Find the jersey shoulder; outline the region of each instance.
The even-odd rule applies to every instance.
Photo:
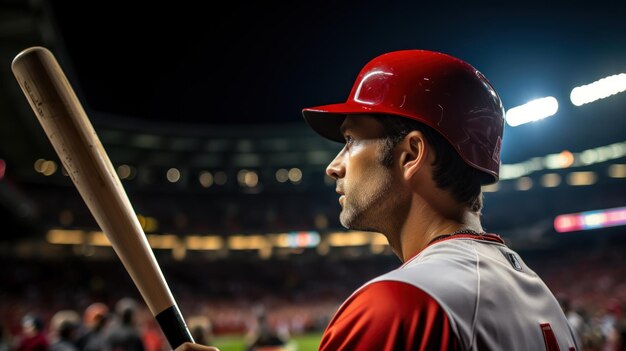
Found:
[[[383,281],[370,282],[358,290],[344,303],[330,323],[323,336],[319,350],[346,350],[365,349],[388,350],[455,350],[458,344],[454,335],[451,331],[448,318],[441,306],[430,296],[422,290],[412,285],[398,281]]]

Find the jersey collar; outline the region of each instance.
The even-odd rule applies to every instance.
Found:
[[[475,240],[493,242],[501,244],[505,244],[503,239],[499,235],[490,233],[480,234],[482,235],[468,234],[457,234],[449,236],[444,236],[436,238],[423,248],[414,254],[408,259],[403,263],[401,267],[403,267],[413,260],[422,252],[427,248],[431,246],[445,241],[459,239],[471,239]]]

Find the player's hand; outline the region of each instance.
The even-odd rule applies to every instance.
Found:
[[[187,342],[186,342],[181,345],[174,350],[177,351],[219,351],[219,349],[215,347],[212,347],[193,343]]]

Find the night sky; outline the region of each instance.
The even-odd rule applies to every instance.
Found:
[[[361,67],[374,57],[388,51],[406,49],[425,49],[444,52],[467,61],[487,76],[501,96],[506,109],[549,94],[559,99],[561,107],[557,116],[531,126],[506,129],[503,161],[520,159],[528,155],[515,153],[521,143],[530,154],[543,153],[544,148],[557,152],[567,147],[594,147],[625,139],[624,100],[598,103],[592,108],[572,108],[568,94],[574,86],[589,83],[608,75],[626,72],[626,22],[619,4],[595,2],[582,6],[565,3],[509,5],[462,2],[431,3],[388,1],[309,1],[280,5],[269,2],[229,2],[220,4],[221,10],[211,7],[210,3],[181,2],[145,7],[107,1],[87,2],[69,5],[62,1],[53,1],[53,9],[73,70],[72,79],[91,110],[144,119],[149,123],[164,121],[211,124],[250,124],[303,123],[300,111],[304,107],[344,101]]]

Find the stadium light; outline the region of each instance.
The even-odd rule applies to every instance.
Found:
[[[120,178],[121,179],[127,179],[131,177],[132,173],[132,169],[129,165],[125,164],[121,164],[123,165],[118,166],[117,171],[118,175]]]
[[[541,185],[547,188],[551,188],[559,186],[560,183],[561,185],[561,177],[559,174],[555,173],[546,173],[548,174],[544,174],[541,178]]]
[[[560,233],[594,229],[625,225],[626,225],[626,207],[620,207],[618,208],[614,208],[591,211],[569,214],[560,215],[555,218],[554,223],[555,230]]]
[[[583,186],[590,185],[594,184],[597,180],[597,175],[595,172],[587,171],[582,171],[580,172],[572,172],[568,174],[567,181],[569,185],[576,186]]]
[[[522,177],[517,180],[516,185],[517,190],[521,191],[525,191],[530,190],[533,186],[533,182],[531,178],[529,177]]]
[[[216,235],[188,235],[185,240],[187,249],[194,250],[219,250],[223,248],[224,242],[222,238]]]
[[[549,117],[555,114],[558,110],[558,101],[553,97],[550,96],[533,100],[525,104],[511,108],[506,113],[506,120],[509,125],[513,127],[517,126]]]
[[[166,176],[168,181],[172,183],[175,183],[179,181],[181,176],[181,175],[180,171],[176,168],[171,168],[167,171]]]
[[[208,171],[201,171],[199,175],[199,181],[202,187],[207,188],[214,184],[214,178],[212,174]]]
[[[499,183],[495,183],[493,184],[482,186],[482,191],[485,192],[497,192],[499,189]]]
[[[576,87],[571,91],[570,98],[572,103],[577,106],[593,102],[600,99],[603,99],[621,92],[626,91],[626,73],[622,73],[617,75],[613,75],[583,86]]]
[[[225,185],[227,181],[227,175],[226,173],[222,171],[219,171],[215,173],[214,178],[214,183],[221,186],[221,185]]]
[[[608,173],[609,177],[614,178],[626,178],[626,164],[614,164],[608,167]]]
[[[47,232],[46,237],[48,243],[55,244],[61,244],[70,245],[83,244],[85,235],[83,231],[79,230],[52,229],[51,229]]]

